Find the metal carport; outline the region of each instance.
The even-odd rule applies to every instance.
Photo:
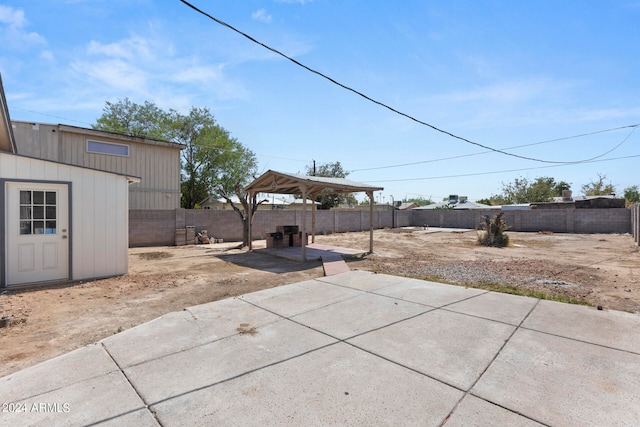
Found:
[[[301,223],[302,236],[306,236],[306,199],[315,200],[320,194],[340,194],[364,192],[368,195],[370,203],[370,252],[373,252],[373,191],[380,191],[384,188],[369,185],[342,178],[334,178],[300,175],[269,170],[243,189],[248,193],[250,201],[255,193],[293,194],[302,196],[303,204]],[[315,204],[312,204],[312,243],[315,243]],[[252,215],[249,215],[249,249],[252,249]],[[301,247],[302,259],[306,261],[306,246],[304,238]]]

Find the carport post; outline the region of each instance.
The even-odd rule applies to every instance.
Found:
[[[301,191],[303,199],[303,206],[301,220],[302,224],[301,225],[301,247],[302,260],[306,262],[306,208],[307,190],[307,186],[301,186]]]
[[[370,232],[370,253],[373,253],[373,206],[374,198],[373,191],[367,191],[367,195],[369,196],[370,202],[370,218],[369,222]]]
[[[249,197],[247,207],[248,205],[249,212],[244,214],[248,214],[248,242],[249,250],[252,250],[252,217],[251,212],[253,209],[252,203],[253,201],[253,192],[249,190]]]
[[[316,202],[315,204],[316,195],[312,194],[310,200],[311,198],[312,206],[312,243],[315,243],[316,225]]]

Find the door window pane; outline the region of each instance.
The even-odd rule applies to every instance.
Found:
[[[42,191],[33,191],[33,195],[32,197],[34,206],[35,205],[43,205],[44,203],[44,192]]]
[[[28,235],[32,234],[31,231],[31,221],[20,221],[20,234],[23,235]]]
[[[46,221],[45,235],[46,234],[56,234],[56,222],[55,220],[53,221]]]
[[[51,220],[57,219],[56,218],[56,207],[55,205],[53,206],[46,206],[46,219]]]
[[[44,234],[44,221],[34,221],[33,224],[33,234]]]
[[[20,218],[21,220],[25,220],[32,219],[32,210],[31,206],[20,206]]]
[[[56,192],[46,192],[46,204],[49,205],[56,205]]]
[[[44,206],[33,206],[33,218],[36,219],[44,219]]]
[[[20,191],[20,204],[31,204],[31,191]]]

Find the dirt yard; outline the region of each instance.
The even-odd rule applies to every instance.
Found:
[[[239,249],[237,243],[179,247],[134,248],[130,250],[128,276],[29,290],[8,290],[0,294],[0,317],[10,317],[10,327],[0,328],[0,377],[163,315],[190,306],[322,276],[323,270],[320,261],[296,262]],[[524,292],[541,292],[549,296],[578,300],[607,309],[640,313],[640,254],[629,235],[581,235],[524,233],[510,232],[511,247],[499,249],[478,246],[476,230],[460,233],[430,232],[419,227],[379,230],[374,233],[374,253],[363,257],[354,257],[348,261],[350,268],[434,280],[463,285]],[[315,237],[318,243],[368,250],[369,233],[346,233]],[[256,247],[265,246],[263,242],[256,242]]]

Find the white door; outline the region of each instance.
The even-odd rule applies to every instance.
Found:
[[[5,195],[6,225],[6,286],[11,285],[69,279],[69,247],[68,186],[64,184],[56,184],[7,182]]]

